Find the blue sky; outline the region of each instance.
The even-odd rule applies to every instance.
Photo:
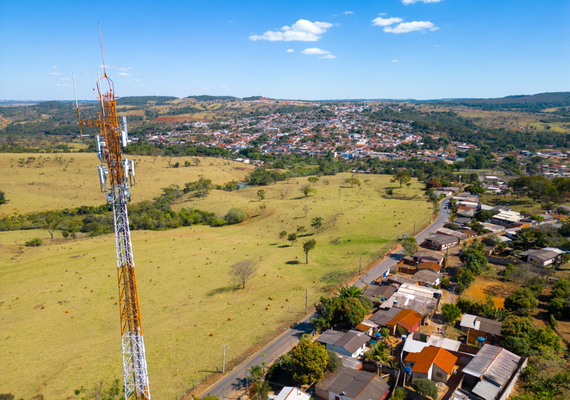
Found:
[[[115,81],[117,95],[170,95],[180,97],[198,94],[245,96],[260,95],[275,98],[304,99],[375,98],[408,98],[499,97],[510,95],[570,90],[570,2],[566,0],[454,0],[298,1],[267,0],[259,1],[121,1],[114,5],[110,2],[0,0],[0,99],[64,100],[73,98],[71,73],[75,71],[79,99],[90,99],[101,61],[97,23],[101,25],[108,75]]]

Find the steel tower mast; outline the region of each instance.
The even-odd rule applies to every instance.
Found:
[[[113,207],[119,294],[119,298],[125,399],[145,400],[150,399],[149,383],[138,294],[129,223],[127,204],[130,199],[130,189],[134,183],[134,162],[125,158],[122,150],[127,144],[127,122],[124,116],[122,126],[119,125],[116,110],[116,100],[113,81],[107,76],[101,39],[104,74],[97,82],[97,92],[96,96],[99,101],[101,110],[96,119],[81,119],[76,95],[76,104],[80,128],[85,127],[98,127],[101,134],[96,137],[97,155],[102,164],[97,167],[102,192],[106,195],[107,203]],[[103,93],[103,86],[108,90]],[[99,27],[100,40],[101,32]]]

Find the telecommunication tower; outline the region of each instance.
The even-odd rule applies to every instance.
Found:
[[[123,125],[119,125],[116,109],[116,99],[113,81],[107,76],[100,30],[99,27],[104,74],[97,81],[96,96],[100,104],[100,110],[97,119],[82,119],[79,110],[76,90],[75,95],[80,131],[82,127],[99,127],[99,133],[96,137],[97,155],[102,164],[97,167],[101,190],[106,195],[107,203],[113,207],[119,294],[120,318],[125,399],[145,400],[150,399],[149,383],[135,271],[127,207],[130,197],[130,189],[135,183],[134,161],[127,159],[122,152],[127,143],[128,134],[126,117],[122,118]],[[75,77],[73,77],[75,89]]]

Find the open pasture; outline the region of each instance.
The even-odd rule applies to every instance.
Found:
[[[431,209],[416,181],[402,189],[389,182],[390,176],[360,175],[362,186],[351,187],[343,182],[350,173],[322,178],[315,186],[317,193],[305,198],[298,189],[307,183],[307,178],[298,178],[264,187],[266,199],[259,202],[256,187],[227,193],[215,190],[205,199],[181,198],[174,208],[193,207],[223,214],[233,207],[241,207],[250,216],[242,224],[217,228],[196,226],[164,231],[133,231],[132,235],[152,395],[158,399],[175,399],[209,375],[221,369],[223,344],[227,345],[227,361],[238,359],[259,341],[299,320],[304,314],[306,289],[311,306],[322,295],[358,271],[361,255],[363,268],[391,247],[399,234],[411,233],[415,222],[418,229],[431,218]],[[91,387],[100,380],[122,379],[114,235],[65,241],[61,238],[51,242],[46,231],[0,232],[0,318],[2,329],[0,337],[0,393],[13,393],[18,398],[44,394],[46,399],[63,399],[73,395],[73,390],[82,386]],[[207,166],[176,169],[164,168],[166,161],[147,159],[137,176],[149,185],[133,197],[137,199],[148,190],[156,195],[160,188],[172,183],[182,184],[196,178],[184,175]],[[257,262],[257,273],[242,291],[232,282],[228,273],[231,265],[246,259]],[[58,201],[69,207],[71,202],[101,204],[101,196],[93,187],[74,188],[79,199],[67,199],[63,193]],[[279,239],[279,231],[295,232],[299,224],[307,229],[295,244]],[[302,242],[314,238],[317,242],[316,248],[309,253],[309,264],[305,264]],[[310,225],[314,217],[322,217],[327,229],[318,233]],[[41,236],[45,244],[36,248],[22,247],[26,240]],[[384,199],[386,187],[396,187],[395,195],[409,199]],[[220,171],[219,181],[230,181],[237,170]],[[55,168],[57,179],[69,179],[71,164],[66,172]],[[29,210],[45,205],[47,198],[38,201],[30,198]],[[80,168],[87,171],[89,166],[86,161]],[[14,166],[17,171],[34,171]]]

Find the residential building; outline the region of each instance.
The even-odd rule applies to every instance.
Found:
[[[502,322],[470,314],[463,314],[463,316],[460,325],[462,331],[467,332],[467,343],[478,343],[478,338],[480,337],[484,338],[486,342],[489,342],[494,344],[498,344],[502,338],[501,332],[502,328]]]
[[[459,239],[455,237],[448,236],[439,234],[435,234],[426,238],[424,243],[429,247],[435,250],[445,250],[450,248],[458,244],[459,244]]]
[[[409,334],[417,330],[420,326],[424,316],[412,310],[403,309],[391,320],[386,323],[386,327],[390,330],[391,334],[398,335]]]
[[[440,382],[447,383],[448,379],[450,378],[458,358],[445,349],[438,347],[430,347],[425,347],[418,353],[409,353],[404,360],[407,366],[412,368],[412,379],[420,378],[432,380],[436,382]]]
[[[343,355],[356,358],[364,354],[366,345],[371,338],[363,332],[352,330],[346,333],[344,333],[332,330],[328,330],[314,340],[315,341],[326,345],[327,349]]]
[[[310,400],[311,396],[303,391],[295,387],[285,386],[273,400]]]
[[[553,264],[560,259],[561,251],[557,249],[553,250],[549,250],[545,248],[546,249],[538,249],[529,250],[520,254],[520,256],[524,261],[531,262],[537,265],[544,267]]]
[[[318,382],[315,388],[315,397],[325,400],[383,400],[387,399],[390,389],[386,381],[373,373],[351,369],[343,367],[339,367],[335,372],[327,373],[322,381]]]
[[[417,263],[426,262],[435,262],[442,266],[444,259],[445,261],[445,256],[441,253],[431,250],[420,249],[413,254],[412,257]]]

